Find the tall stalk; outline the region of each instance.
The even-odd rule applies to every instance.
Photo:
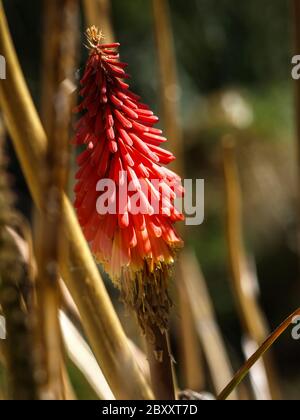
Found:
[[[181,261],[184,268],[182,275],[186,285],[187,295],[188,300],[186,304],[190,306],[193,318],[197,331],[199,339],[202,345],[204,355],[207,362],[213,385],[216,393],[220,392],[233,375],[233,370],[231,366],[229,358],[226,351],[226,347],[222,337],[220,329],[217,322],[213,306],[205,280],[195,254],[191,251],[185,251],[182,256]],[[236,400],[239,398],[236,392],[231,394],[231,399]]]
[[[37,239],[36,254],[38,265],[38,301],[40,328],[43,339],[43,350],[41,355],[46,369],[44,388],[45,398],[64,399],[64,393],[62,369],[64,362],[62,347],[62,340],[59,322],[60,293],[59,288],[59,262],[65,255],[67,244],[62,234],[64,221],[62,215],[63,195],[67,182],[69,162],[68,155],[69,128],[71,112],[73,102],[67,86],[72,83],[75,71],[76,32],[78,27],[78,3],[73,0],[64,0],[59,2],[54,0],[50,3],[46,2],[47,6],[45,11],[46,23],[45,28],[43,86],[43,113],[44,123],[49,139],[47,150],[40,174],[43,194],[41,212],[37,214]]]
[[[77,66],[79,46],[79,37],[78,33],[79,23],[79,0],[44,0],[43,17],[43,37],[42,60],[42,86],[41,109],[41,119],[47,136],[50,137],[58,130],[58,107],[64,110],[65,117],[65,121],[60,122],[60,129],[65,143],[69,137],[70,126],[69,128],[70,116],[69,110],[75,101],[75,95],[71,95],[75,88],[75,83],[74,78]]]
[[[153,396],[133,357],[126,337],[111,303],[100,275],[78,223],[71,205],[67,197],[63,194],[63,215],[65,222],[65,233],[70,247],[69,258],[60,262],[60,270],[80,312],[85,330],[95,355],[116,398],[123,399],[151,399]],[[38,177],[47,147],[47,138],[39,120],[19,65],[9,32],[2,4],[0,1],[0,50],[6,56],[8,71],[6,82],[0,84],[0,104],[21,165],[33,198],[37,206],[41,209],[43,193]]]
[[[170,139],[170,147],[177,158],[172,164],[176,171],[182,176],[185,172],[184,165],[184,159],[183,134],[179,118],[180,112],[180,88],[178,80],[176,58],[174,40],[171,22],[170,10],[168,0],[152,0],[153,10],[154,24],[160,80],[161,103],[164,127],[168,138]],[[179,328],[179,333],[181,337],[181,349],[185,381],[185,386],[195,389],[201,386],[202,371],[200,365],[198,342],[196,332],[193,324],[191,311],[188,305],[186,305],[186,286],[182,277],[177,275],[176,281],[180,315]],[[184,237],[184,229],[180,232]]]
[[[258,347],[268,334],[268,328],[267,321],[261,309],[253,292],[252,282],[253,281],[243,235],[242,206],[242,197],[237,165],[235,143],[234,139],[226,136],[223,140],[223,158],[226,196],[226,220],[227,238],[229,254],[229,260],[232,277],[232,284],[240,316],[246,336]],[[276,375],[271,356],[269,354],[264,357],[265,373],[267,381],[267,393],[274,399],[278,399],[280,394]]]
[[[244,379],[246,377],[250,370],[266,353],[272,346],[282,335],[290,326],[294,321],[294,320],[300,316],[300,309],[298,309],[290,315],[261,345],[257,351],[253,354],[239,370],[235,375],[232,380],[221,393],[218,397],[218,400],[226,400],[232,393],[236,388]]]
[[[169,341],[167,332],[161,332],[157,326],[150,326],[155,337],[155,341],[152,345],[151,341],[147,340],[147,351],[152,385],[154,394],[158,400],[175,400],[176,398],[175,387],[173,377],[172,359]]]
[[[166,133],[170,141],[170,147],[172,151],[178,158],[172,165],[176,165],[176,169],[179,174],[183,175],[184,169],[183,158],[184,154],[183,137],[181,126],[179,118],[180,112],[179,106],[180,102],[180,88],[178,80],[177,69],[174,40],[172,29],[169,4],[168,0],[152,0],[154,16],[154,22],[158,60],[160,79],[161,93],[161,103],[163,114],[163,121]]]

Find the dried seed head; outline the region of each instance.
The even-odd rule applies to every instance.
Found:
[[[91,26],[93,27],[88,28],[86,32],[86,37],[90,48],[95,49],[100,45],[101,41],[104,37],[102,31],[101,31],[95,26]]]

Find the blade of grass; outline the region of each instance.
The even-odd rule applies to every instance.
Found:
[[[64,343],[69,357],[82,373],[97,395],[102,400],[116,400],[108,385],[106,380],[93,355],[91,350],[86,342],[67,316],[62,312],[60,312],[60,322],[63,334]]]
[[[78,310],[71,296],[64,283],[61,280],[61,301],[62,309],[64,313],[69,319],[72,323],[76,329],[79,334],[85,339],[86,339],[82,325],[82,321]],[[128,337],[128,343],[134,357],[141,371],[145,377],[150,384],[150,374],[146,356],[142,350],[132,341]]]
[[[251,383],[253,395],[249,395],[249,400],[253,399],[254,395],[254,400],[267,401],[273,400],[270,394],[268,385],[267,381],[267,377],[264,363],[261,358],[250,371],[249,374],[249,379]],[[257,344],[252,340],[248,337],[243,337],[242,341],[242,345],[243,353],[245,357],[245,360],[248,360],[257,349]]]
[[[271,347],[289,327],[292,323],[295,317],[300,316],[300,307],[286,319],[274,332],[270,335],[253,355],[236,374],[232,380],[227,386],[220,394],[218,397],[218,400],[226,400],[233,391],[243,380],[247,375],[249,371],[259,359],[265,355],[265,354]]]
[[[183,253],[180,264],[182,273],[188,296],[188,303],[191,309],[194,321],[203,350],[208,365],[215,391],[219,393],[232,376],[233,372],[219,328],[216,319],[213,307],[205,281],[195,254],[191,251],[187,251]],[[232,393],[232,399],[238,399],[237,393]]]
[[[189,292],[187,291],[186,278],[186,273],[185,266],[181,260],[185,257],[181,256],[177,266],[176,279],[178,289],[180,314],[180,318],[178,321],[180,324],[180,358],[182,373],[184,380],[183,384],[185,389],[196,391],[200,392],[204,390],[206,385],[204,369],[204,354],[199,344],[199,340],[197,334],[197,330],[195,326],[194,317],[191,309]]]
[[[65,221],[65,231],[70,247],[69,258],[61,262],[61,268],[62,275],[73,297],[80,312],[85,330],[96,358],[111,388],[118,399],[152,399],[153,396],[133,357],[123,330],[109,298],[99,272],[82,233],[71,204],[65,194],[63,200],[63,214]],[[0,1],[0,51],[6,58],[8,70],[7,78],[0,86],[0,104],[19,159],[30,190],[37,207],[42,208],[42,196],[41,185],[37,176],[40,172],[40,166],[46,152],[47,140],[26,85],[11,39],[2,3]]]
[[[63,364],[62,367],[62,377],[64,393],[64,400],[69,401],[73,401],[77,400],[77,398],[70,379],[68,371],[66,368],[65,364]]]

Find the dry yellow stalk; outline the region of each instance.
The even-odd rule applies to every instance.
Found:
[[[223,157],[225,184],[226,194],[227,238],[229,254],[229,260],[232,276],[232,284],[236,299],[237,305],[246,336],[251,339],[255,346],[261,345],[268,333],[268,327],[266,319],[253,292],[253,275],[250,269],[249,261],[245,247],[243,235],[242,206],[242,197],[236,158],[235,139],[231,136],[225,136],[223,140]],[[267,385],[266,394],[271,394],[272,399],[277,400],[280,394],[277,377],[270,354],[264,357],[265,372],[267,379]]]
[[[229,382],[233,375],[233,371],[231,366],[217,321],[207,287],[200,267],[195,254],[191,251],[187,251],[183,253],[180,265],[188,299],[187,303],[191,309],[192,314],[205,357],[216,393],[219,393],[223,388],[225,384]],[[237,394],[233,392],[231,399],[238,400]]]
[[[59,1],[45,2],[45,26],[43,88],[43,113],[45,126],[49,139],[46,155],[44,159],[40,176],[43,194],[41,212],[36,212],[36,238],[36,257],[38,265],[37,285],[40,334],[42,338],[42,346],[41,357],[45,371],[45,379],[43,385],[44,398],[63,399],[64,395],[63,377],[62,372],[66,372],[62,348],[62,340],[59,322],[59,308],[60,304],[59,275],[58,269],[59,261],[64,255],[63,251],[67,248],[62,231],[63,227],[62,206],[62,195],[67,183],[69,155],[68,146],[71,112],[73,101],[67,86],[71,84],[75,70],[76,41],[78,10],[78,2],[71,0]],[[68,44],[68,49],[64,48]]]
[[[63,276],[81,314],[84,327],[90,341],[91,346],[109,384],[117,398],[124,399],[151,399],[153,396],[132,355],[125,335],[111,303],[100,275],[78,223],[72,207],[67,197],[64,194],[63,203],[63,213],[65,221],[65,230],[70,246],[69,260],[62,262],[60,268]],[[37,206],[41,208],[42,191],[36,175],[40,172],[40,163],[45,155],[47,144],[47,139],[27,88],[10,36],[3,8],[1,1],[0,6],[0,50],[6,56],[8,71],[7,80],[0,84],[0,105],[4,112],[5,119],[17,153],[34,200]]]
[[[183,176],[184,172],[184,157],[183,134],[179,118],[180,112],[180,89],[177,72],[177,67],[173,32],[171,23],[170,8],[167,0],[152,0],[153,10],[154,25],[158,58],[158,62],[160,78],[161,105],[163,113],[163,119],[166,135],[171,140],[170,147],[177,159],[172,164],[176,172]],[[181,342],[182,364],[184,375],[185,386],[198,388],[201,384],[202,378],[201,360],[199,356],[198,340],[194,326],[191,322],[192,316],[189,306],[185,303],[186,289],[183,279],[177,274],[176,282],[180,316],[179,333],[182,338]],[[184,228],[180,233],[184,238]]]

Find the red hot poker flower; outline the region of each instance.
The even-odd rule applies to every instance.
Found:
[[[183,220],[183,215],[174,207],[174,199],[183,193],[180,179],[175,173],[163,166],[169,164],[175,156],[159,146],[167,140],[162,135],[162,131],[153,126],[159,121],[148,106],[140,102],[140,98],[129,90],[129,85],[123,81],[129,78],[125,71],[127,64],[120,62],[117,50],[119,44],[101,44],[102,34],[93,26],[87,32],[90,54],[81,83],[82,88],[80,94],[83,99],[76,111],[84,113],[77,123],[74,143],[85,147],[77,160],[79,167],[76,177],[77,181],[75,188],[76,199],[75,206],[80,224],[96,258],[103,266],[114,282],[121,290],[125,301],[136,310],[140,322],[144,330],[149,322],[163,329],[167,328],[167,321],[170,302],[167,291],[167,282],[177,251],[183,244],[173,226],[176,221]],[[110,192],[100,191],[98,182],[106,179],[114,181],[116,187]],[[115,212],[108,211],[104,204],[108,203],[115,208]],[[120,194],[126,186],[126,194]],[[143,210],[134,211],[137,206]]]

